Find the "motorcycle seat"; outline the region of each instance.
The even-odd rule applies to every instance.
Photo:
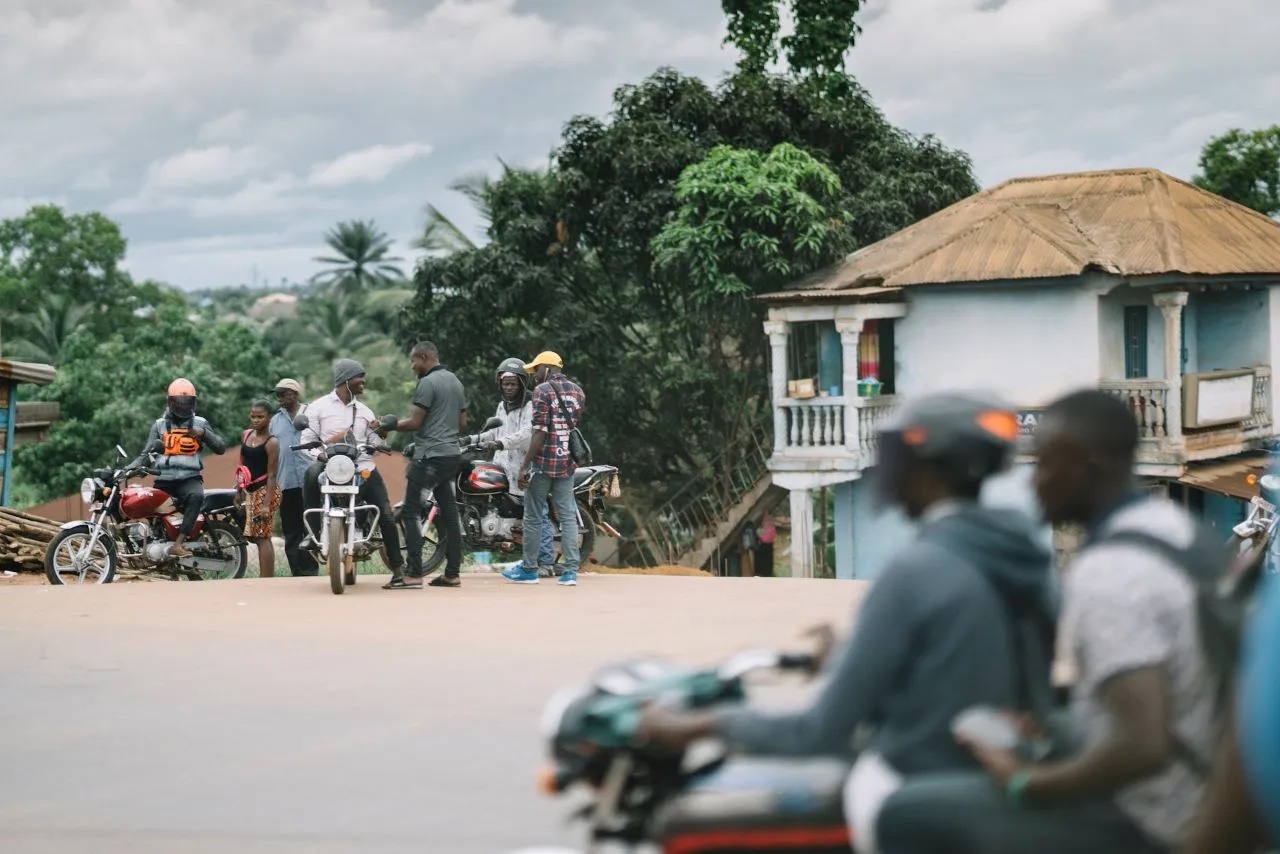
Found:
[[[204,491],[202,506],[202,512],[208,512],[233,506],[236,495],[236,490],[232,489],[212,489]]]
[[[659,811],[655,819],[656,836],[665,849],[701,854],[756,849],[767,836],[776,842],[781,834],[795,843],[768,848],[773,851],[848,852],[852,846],[843,808],[843,790],[852,765],[847,761],[836,759],[805,759],[743,758],[732,760],[694,784]]]

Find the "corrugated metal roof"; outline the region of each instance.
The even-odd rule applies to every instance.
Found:
[[[6,379],[18,382],[45,385],[52,383],[56,374],[55,368],[49,365],[0,359],[0,379]]]
[[[1186,472],[1177,482],[1199,489],[1248,501],[1259,493],[1258,486],[1247,483],[1250,473],[1259,477],[1267,471],[1271,461],[1269,454],[1261,453],[1242,456],[1206,464],[1188,466]]]
[[[837,264],[799,280],[782,293],[764,295],[765,299],[810,298],[835,292],[851,297],[853,289],[954,283],[1029,280],[1072,277],[1094,268],[1122,276],[1181,274],[1204,276],[1247,275],[1280,275],[1280,222],[1154,169],[1127,169],[1014,179],[963,200],[879,242],[859,250]]]

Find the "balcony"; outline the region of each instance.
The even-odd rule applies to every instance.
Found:
[[[1139,423],[1139,464],[1162,466],[1218,458],[1256,449],[1274,435],[1272,407],[1271,370],[1267,365],[1250,369],[1186,375],[1176,387],[1164,380],[1150,379],[1109,380],[1102,382],[1101,388],[1125,401]],[[1198,411],[1184,412],[1184,397],[1197,406]]]
[[[770,466],[774,471],[859,471],[874,465],[878,427],[892,412],[897,400],[893,395],[873,397],[818,397],[807,399],[787,398],[777,402],[775,409],[775,441]]]

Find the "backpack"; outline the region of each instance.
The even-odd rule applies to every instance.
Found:
[[[1155,552],[1180,570],[1195,590],[1198,631],[1202,655],[1214,684],[1215,710],[1215,728],[1219,735],[1223,731],[1240,656],[1243,631],[1254,591],[1260,577],[1258,565],[1236,579],[1230,572],[1233,556],[1206,524],[1198,523],[1196,536],[1190,548],[1182,549],[1157,536],[1139,531],[1123,530],[1106,535],[1093,544],[1130,544]],[[1174,746],[1181,759],[1201,778],[1207,778],[1210,764],[1174,734]]]

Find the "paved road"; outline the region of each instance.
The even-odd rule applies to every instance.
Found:
[[[802,627],[826,619],[844,624],[861,587],[850,582],[589,575],[577,589],[514,586],[490,576],[468,576],[463,590],[381,591],[371,577],[339,598],[329,594],[326,579],[280,579],[209,583],[154,583],[84,588],[27,586],[0,590],[0,851],[159,854],[322,852],[497,854],[525,845],[574,843],[579,837],[562,823],[562,805],[536,793],[533,780],[544,755],[537,724],[543,703],[556,689],[585,677],[598,665],[646,652],[710,662],[747,645],[792,644]]]

